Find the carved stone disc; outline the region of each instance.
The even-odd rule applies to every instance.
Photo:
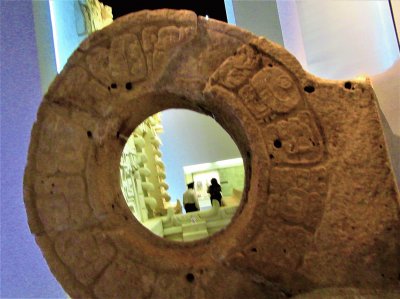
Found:
[[[81,44],[52,84],[42,102],[33,128],[24,182],[24,196],[30,227],[53,273],[68,293],[75,298],[283,298],[327,287],[343,287],[394,290],[399,289],[400,259],[399,199],[388,157],[374,93],[368,82],[323,80],[306,73],[292,55],[278,45],[234,26],[197,16],[191,11],[158,10],[137,12],[123,17],[104,29],[93,34]],[[127,136],[148,116],[169,108],[186,108],[212,116],[235,140],[244,158],[246,181],[242,203],[229,226],[209,239],[188,243],[176,243],[159,238],[148,231],[133,217],[122,195],[119,183],[119,161],[124,144],[119,135]]]

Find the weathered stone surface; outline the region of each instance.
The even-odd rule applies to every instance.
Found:
[[[302,164],[307,164],[319,162],[323,159],[324,151],[324,146],[323,141],[315,120],[308,111],[300,111],[289,118],[279,120],[266,126],[263,133],[267,146],[270,157],[275,163]]]
[[[373,290],[375,289],[366,289],[344,288],[328,288],[324,289],[321,289],[293,297],[299,299],[318,299],[322,298],[327,299],[347,298],[364,299],[391,299],[400,298],[400,292],[398,291],[379,289]]]
[[[70,121],[68,122],[66,117],[61,116],[49,113],[41,123],[41,131],[39,139],[36,160],[36,168],[39,173],[52,174],[59,172],[67,174],[73,174],[80,173],[85,168],[85,157],[88,145],[86,133],[83,129]]]
[[[128,259],[118,256],[115,260],[104,272],[100,279],[95,283],[94,290],[97,297],[102,298],[149,298],[155,287],[156,272],[138,263],[135,263]]]
[[[97,220],[93,217],[92,210],[86,200],[87,197],[85,189],[85,184],[83,178],[76,176],[48,176],[48,177],[37,175],[34,189],[37,196],[36,205],[37,212],[45,230],[49,234],[53,234],[58,231],[68,230],[74,228],[76,229],[83,228],[97,222]]]
[[[399,196],[388,158],[374,93],[368,82],[325,81],[306,73],[289,53],[279,46],[235,27],[213,20],[206,20],[188,11],[159,10],[138,12],[122,18],[85,40],[53,83],[43,101],[33,131],[24,183],[24,195],[30,225],[53,273],[72,297],[87,298],[283,298],[295,295],[301,298],[317,298],[321,296],[361,297],[397,296],[400,288],[400,221]],[[246,185],[241,206],[229,226],[209,239],[185,244],[170,242],[153,236],[134,219],[122,196],[119,184],[119,160],[124,144],[118,135],[128,136],[140,122],[155,113],[168,108],[187,108],[213,116],[235,140],[243,156],[246,172]]]
[[[100,231],[92,231],[82,232],[72,231],[61,234],[55,239],[55,250],[62,261],[69,267],[74,269],[74,272],[78,280],[85,285],[92,284],[96,278],[107,265],[110,264],[117,251],[107,238],[106,234]]]
[[[286,167],[279,167],[272,170],[270,178],[270,188],[268,209],[267,214],[273,217],[278,217],[288,223],[296,224],[314,233],[322,218],[328,189],[328,175],[325,168],[321,167],[313,167],[305,169],[293,169]]]

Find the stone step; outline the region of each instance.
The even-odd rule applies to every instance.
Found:
[[[164,236],[166,236],[178,234],[182,234],[182,227],[180,226],[175,226],[168,228],[164,228]]]
[[[188,241],[192,241],[205,238],[209,236],[207,230],[201,230],[199,231],[195,231],[191,232],[183,233],[183,241],[187,242]]]
[[[187,233],[199,231],[207,231],[207,225],[205,221],[200,221],[196,222],[186,223],[182,224],[182,231],[184,234]]]
[[[183,240],[182,234],[174,234],[172,235],[167,235],[169,236],[164,235],[164,238],[168,240],[174,241],[178,241],[182,242]]]

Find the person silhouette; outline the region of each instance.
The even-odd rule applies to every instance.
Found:
[[[218,183],[216,178],[212,178],[211,180],[211,184],[208,188],[207,193],[211,194],[210,195],[210,199],[211,203],[212,206],[212,202],[214,199],[218,201],[220,206],[222,206],[221,200],[222,198],[221,190],[221,186]]]
[[[186,213],[198,211],[200,210],[198,201],[196,193],[194,189],[194,182],[190,182],[192,183],[187,184],[188,189],[184,192],[183,197],[183,203]]]

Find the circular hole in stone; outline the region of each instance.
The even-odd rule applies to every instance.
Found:
[[[274,147],[279,148],[283,147],[282,146],[282,143],[280,139],[276,139],[275,141],[274,139]]]
[[[169,109],[153,115],[137,126],[127,140],[122,153],[120,163],[120,175],[121,189],[128,206],[132,213],[141,224],[155,234],[168,240],[188,242],[206,238],[223,229],[229,224],[241,201],[245,182],[245,173],[242,157],[238,148],[227,132],[211,117],[184,109]]]
[[[314,86],[310,85],[306,86],[305,85],[304,90],[305,92],[310,93],[314,92],[315,90]]]
[[[191,283],[194,282],[195,278],[193,274],[192,273],[188,273],[186,276],[187,281]]]
[[[127,82],[125,86],[127,90],[131,90],[133,86],[131,82]]]

